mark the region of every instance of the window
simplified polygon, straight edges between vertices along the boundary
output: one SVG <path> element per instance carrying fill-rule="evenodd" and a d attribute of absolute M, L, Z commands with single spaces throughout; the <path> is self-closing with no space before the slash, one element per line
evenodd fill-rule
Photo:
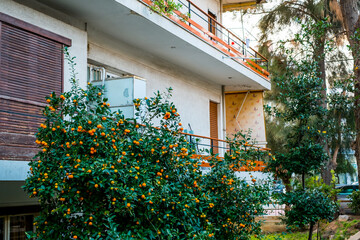
<path fill-rule="evenodd" d="M 5 219 L 4 217 L 0 217 L 0 240 L 4 240 L 5 238 Z"/>
<path fill-rule="evenodd" d="M 41 112 L 42 107 L 45 106 L 45 96 L 47 96 L 52 92 L 61 93 L 63 84 L 63 55 L 62 50 L 64 45 L 70 45 L 71 41 L 65 38 L 4 14 L 0 13 L 0 135 L 9 140 L 6 145 L 1 146 L 0 155 L 0 159 L 9 160 L 31 160 L 33 155 L 34 141 L 33 136 L 40 124 L 43 120 Z M 23 145 L 23 150 L 19 152 L 15 146 Z"/>
<path fill-rule="evenodd" d="M 104 67 L 100 67 L 88 64 L 87 69 L 87 80 L 88 82 L 97 81 L 101 81 L 105 80 L 106 76 L 106 71 Z"/>
<path fill-rule="evenodd" d="M 208 12 L 208 16 L 209 14 L 208 21 L 208 25 L 209 23 L 208 29 L 209 27 L 209 32 L 214 33 L 212 34 L 216 35 L 216 22 L 215 20 L 217 19 L 216 15 L 209 11 Z"/>
<path fill-rule="evenodd" d="M 34 214 L 26 214 L 22 215 L 18 215 L 0 216 L 0 240 L 26 240 L 26 232 L 35 230 L 34 229 Z"/>

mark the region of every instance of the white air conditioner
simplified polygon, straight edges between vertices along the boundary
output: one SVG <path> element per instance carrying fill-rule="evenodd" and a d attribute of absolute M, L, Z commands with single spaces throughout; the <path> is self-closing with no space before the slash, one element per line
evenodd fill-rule
<path fill-rule="evenodd" d="M 135 109 L 134 107 L 133 100 L 138 98 L 140 99 L 146 97 L 146 80 L 136 76 L 128 76 L 130 77 L 115 78 L 105 79 L 104 81 L 98 80 L 92 81 L 92 84 L 100 86 L 105 86 L 104 98 L 108 98 L 108 102 L 112 111 L 116 111 L 120 109 L 123 113 L 126 118 L 134 118 Z"/>

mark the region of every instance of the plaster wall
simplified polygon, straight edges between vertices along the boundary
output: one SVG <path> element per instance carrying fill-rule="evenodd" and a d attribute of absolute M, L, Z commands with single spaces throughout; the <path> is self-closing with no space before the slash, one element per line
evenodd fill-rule
<path fill-rule="evenodd" d="M 247 92 L 243 93 L 233 93 L 225 95 L 226 115 L 226 132 L 229 137 L 239 131 L 247 132 L 250 128 L 251 132 L 251 138 L 256 141 L 259 146 L 265 146 L 266 142 L 265 123 L 263 107 L 263 92 Z"/>
<path fill-rule="evenodd" d="M 115 49 L 98 42 L 91 41 L 89 44 L 89 50 L 88 55 L 89 61 L 96 62 L 111 69 L 117 69 L 132 75 L 138 76 L 146 80 L 146 95 L 149 97 L 153 96 L 153 93 L 158 91 L 163 92 L 169 87 L 173 87 L 173 95 L 171 99 L 175 104 L 181 117 L 185 129 L 189 129 L 188 125 L 189 123 L 195 134 L 209 136 L 210 132 L 209 111 L 209 100 L 219 103 L 219 116 L 221 112 L 220 109 L 222 98 L 221 86 L 216 84 L 212 84 L 204 80 L 199 78 L 196 74 L 190 73 L 175 66 L 161 65 L 162 59 L 155 59 L 151 62 L 144 59 L 140 59 L 121 51 L 121 49 Z M 222 118 L 220 117 L 218 122 L 220 131 L 222 124 Z"/>

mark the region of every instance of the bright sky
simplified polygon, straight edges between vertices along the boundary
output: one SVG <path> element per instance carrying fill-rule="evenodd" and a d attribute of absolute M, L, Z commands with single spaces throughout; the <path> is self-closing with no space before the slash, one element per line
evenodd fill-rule
<path fill-rule="evenodd" d="M 244 15 L 238 11 L 232 12 L 225 12 L 223 15 L 223 25 L 229 29 L 243 39 L 250 39 L 250 46 L 257 48 L 256 44 L 258 37 L 259 39 L 260 32 L 258 28 L 258 23 L 263 15 L 259 14 L 251 14 L 249 13 Z M 270 9 L 274 6 L 282 0 L 274 0 L 270 3 L 264 3 L 263 6 L 266 9 Z"/>

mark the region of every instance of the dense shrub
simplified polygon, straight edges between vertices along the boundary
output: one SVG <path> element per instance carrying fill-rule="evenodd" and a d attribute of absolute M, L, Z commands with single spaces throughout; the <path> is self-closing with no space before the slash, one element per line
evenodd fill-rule
<path fill-rule="evenodd" d="M 169 102 L 169 94 L 155 94 L 153 98 L 137 99 L 133 102 L 137 111 L 138 119 L 125 119 L 121 112 L 111 112 L 109 106 L 100 89 L 90 84 L 86 90 L 78 88 L 73 79 L 74 85 L 71 91 L 58 96 L 53 94 L 45 98 L 49 104 L 44 110 L 45 121 L 39 129 L 36 141 L 41 149 L 35 160 L 30 163 L 31 171 L 24 188 L 31 196 L 39 199 L 42 211 L 35 221 L 36 231 L 28 235 L 41 239 L 243 239 L 247 239 L 252 234 L 260 233 L 259 223 L 255 222 L 255 216 L 264 213 L 262 206 L 268 198 L 265 188 L 254 183 L 249 184 L 237 178 L 233 169 L 250 164 L 243 159 L 252 158 L 251 152 L 241 148 L 242 140 L 232 144 L 232 154 L 226 153 L 224 158 L 212 157 L 206 160 L 212 165 L 212 171 L 204 176 L 199 167 L 204 158 L 192 156 L 193 150 L 185 135 L 181 134 L 182 128 L 179 114 L 173 103 Z M 153 122 L 157 122 L 157 128 L 153 127 Z"/>
<path fill-rule="evenodd" d="M 360 214 L 360 191 L 354 191 L 349 197 L 349 198 L 351 201 L 351 203 L 349 203 L 349 206 L 354 213 L 356 214 Z"/>
<path fill-rule="evenodd" d="M 336 204 L 331 198 L 322 192 L 317 189 L 300 189 L 279 196 L 280 204 L 285 204 L 291 207 L 289 211 L 285 211 L 285 216 L 283 219 L 288 227 L 303 228 L 310 225 L 309 234 L 309 240 L 311 238 L 313 227 L 318 221 L 323 220 L 331 221 L 333 219 L 338 206 Z"/>

